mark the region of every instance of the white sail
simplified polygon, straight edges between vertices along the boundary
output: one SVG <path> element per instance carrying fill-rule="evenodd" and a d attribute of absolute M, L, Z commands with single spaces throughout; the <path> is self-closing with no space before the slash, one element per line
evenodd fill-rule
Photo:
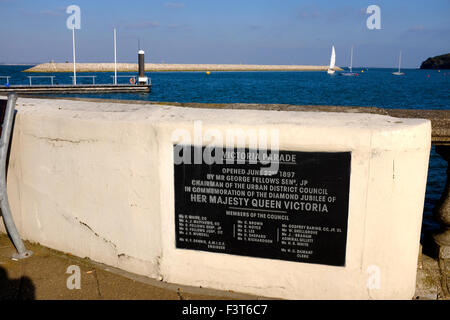
<path fill-rule="evenodd" d="M 334 45 L 332 48 L 332 52 L 331 57 L 329 69 L 334 70 L 335 66 L 336 58 L 335 49 Z"/>
<path fill-rule="evenodd" d="M 405 74 L 401 72 L 401 64 L 402 56 L 402 52 L 400 51 L 399 60 L 399 62 L 398 71 L 391 74 L 394 74 L 392 75 L 401 76 Z"/>
<path fill-rule="evenodd" d="M 329 68 L 327 72 L 329 74 L 334 74 L 335 72 L 334 67 L 335 69 L 336 56 L 335 52 L 335 48 L 336 47 L 332 46 L 332 52 L 330 61 L 330 65 Z"/>

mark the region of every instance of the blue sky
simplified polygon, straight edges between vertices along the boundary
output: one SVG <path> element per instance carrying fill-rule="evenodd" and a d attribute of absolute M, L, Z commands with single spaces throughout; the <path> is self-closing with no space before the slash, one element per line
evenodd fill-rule
<path fill-rule="evenodd" d="M 332 45 L 336 46 L 338 65 L 345 66 L 349 64 L 350 46 L 355 45 L 354 66 L 381 67 L 394 67 L 397 63 L 399 51 L 403 51 L 404 67 L 418 67 L 423 60 L 431 56 L 450 52 L 450 0 L 394 0 L 385 1 L 375 0 L 366 1 L 354 0 L 339 1 L 325 0 L 308 1 L 292 0 L 203 0 L 183 1 L 135 0 L 131 1 L 77 0 L 0 0 L 0 63 L 35 63 L 53 60 L 57 62 L 72 61 L 72 34 L 66 27 L 66 6 L 73 4 L 80 6 L 82 14 L 81 29 L 76 31 L 77 47 L 77 62 L 113 62 L 113 27 L 118 29 L 118 62 L 136 62 L 137 39 L 140 39 L 142 49 L 146 50 L 146 62 L 187 63 L 299 64 L 328 64 Z M 375 4 L 381 8 L 381 30 L 367 30 L 366 21 L 369 16 L 365 11 L 368 6 Z"/>

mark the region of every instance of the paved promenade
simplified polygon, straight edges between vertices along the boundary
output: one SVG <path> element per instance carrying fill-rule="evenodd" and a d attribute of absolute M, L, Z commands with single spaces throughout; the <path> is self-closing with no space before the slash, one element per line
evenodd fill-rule
<path fill-rule="evenodd" d="M 95 263 L 87 259 L 82 259 L 37 245 L 25 242 L 27 248 L 33 251 L 34 255 L 26 260 L 14 261 L 11 257 L 16 251 L 7 235 L 0 233 L 0 300 L 28 300 L 32 299 L 41 300 L 170 300 L 222 300 L 227 299 L 251 300 L 258 299 L 258 297 L 230 292 L 174 285 L 132 274 L 100 264 Z M 69 266 L 79 266 L 81 273 L 81 289 L 68 290 L 66 283 L 71 274 L 66 273 Z"/>
<path fill-rule="evenodd" d="M 133 274 L 90 261 L 34 244 L 25 241 L 26 246 L 34 252 L 33 257 L 19 261 L 14 261 L 11 257 L 16 251 L 7 235 L 0 233 L 0 300 L 24 300 L 32 299 L 41 300 L 235 300 L 256 300 L 265 298 L 237 293 L 190 287 L 164 283 L 156 280 Z M 416 299 L 440 299 L 440 285 L 439 268 L 436 261 L 423 254 L 419 261 L 416 294 Z M 66 283 L 71 274 L 66 273 L 69 266 L 79 266 L 81 273 L 81 289 L 68 290 Z"/>

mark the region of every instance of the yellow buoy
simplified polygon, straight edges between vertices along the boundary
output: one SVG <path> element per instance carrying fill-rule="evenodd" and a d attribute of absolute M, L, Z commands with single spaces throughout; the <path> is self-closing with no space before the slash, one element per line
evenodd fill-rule
<path fill-rule="evenodd" d="M 209 75 L 210 75 L 210 71 L 207 71 L 206 74 Z"/>
<path fill-rule="evenodd" d="M 361 73 L 364 73 L 364 70 L 361 70 Z"/>
<path fill-rule="evenodd" d="M 440 70 L 437 71 L 440 73 Z"/>

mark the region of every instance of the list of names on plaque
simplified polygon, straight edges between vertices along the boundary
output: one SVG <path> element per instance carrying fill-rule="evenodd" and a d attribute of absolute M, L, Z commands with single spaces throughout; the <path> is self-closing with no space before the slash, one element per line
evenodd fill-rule
<path fill-rule="evenodd" d="M 197 152 L 204 152 L 206 147 L 174 146 L 174 157 L 188 150 L 192 160 L 175 165 L 175 220 L 176 248 L 187 249 L 283 260 L 339 266 L 345 265 L 351 156 L 351 152 L 312 152 L 280 151 L 273 154 L 266 152 L 265 163 L 253 155 L 261 154 L 254 150 L 244 150 L 222 149 L 223 163 L 195 163 L 193 155 Z"/>

